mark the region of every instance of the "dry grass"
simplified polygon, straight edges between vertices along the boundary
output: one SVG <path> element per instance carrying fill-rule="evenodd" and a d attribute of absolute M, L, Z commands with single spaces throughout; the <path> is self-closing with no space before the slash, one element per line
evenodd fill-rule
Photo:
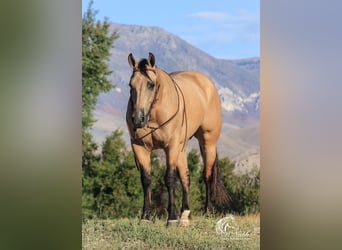
<path fill-rule="evenodd" d="M 158 220 L 148 223 L 140 223 L 138 218 L 110 220 L 89 220 L 83 223 L 82 232 L 83 249 L 259 249 L 260 241 L 260 215 L 249 215 L 247 216 L 234 216 L 238 231 L 243 232 L 248 235 L 247 239 L 230 239 L 223 235 L 217 234 L 215 227 L 217 221 L 221 218 L 207 217 L 195 217 L 191 218 L 191 225 L 187 228 L 178 228 L 180 227 L 166 228 L 166 220 Z"/>

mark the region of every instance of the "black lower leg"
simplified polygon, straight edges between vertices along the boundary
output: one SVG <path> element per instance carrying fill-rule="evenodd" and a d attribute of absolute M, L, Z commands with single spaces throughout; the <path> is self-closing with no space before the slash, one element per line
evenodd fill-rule
<path fill-rule="evenodd" d="M 188 192 L 186 192 L 183 188 L 183 194 L 182 205 L 181 212 L 183 212 L 185 210 L 191 210 L 189 209 L 188 200 Z"/>
<path fill-rule="evenodd" d="M 190 177 L 188 173 L 187 176 L 187 183 L 182 183 L 183 190 L 182 205 L 181 212 L 183 212 L 185 210 L 191 210 L 189 209 L 188 198 L 188 194 L 190 186 Z"/>
<path fill-rule="evenodd" d="M 141 180 L 143 188 L 144 194 L 144 201 L 143 210 L 141 218 L 149 220 L 150 218 L 150 214 L 151 196 L 150 186 L 151 182 L 151 174 L 149 173 L 143 169 L 141 169 Z"/>
<path fill-rule="evenodd" d="M 213 206 L 211 200 L 211 185 L 210 181 L 207 181 L 205 182 L 206 186 L 206 199 L 205 212 L 211 212 L 213 210 Z"/>
<path fill-rule="evenodd" d="M 171 169 L 168 169 L 165 178 L 165 182 L 168 189 L 169 196 L 168 213 L 168 220 L 176 220 L 177 218 L 177 213 L 175 203 L 175 193 L 176 171 Z"/>

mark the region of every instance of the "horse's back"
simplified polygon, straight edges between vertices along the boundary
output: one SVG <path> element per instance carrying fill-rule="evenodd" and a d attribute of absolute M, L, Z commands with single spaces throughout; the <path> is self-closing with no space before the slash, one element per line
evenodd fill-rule
<path fill-rule="evenodd" d="M 207 104 L 213 100 L 214 99 L 215 101 L 218 97 L 219 99 L 216 88 L 212 81 L 205 75 L 199 72 L 193 71 L 179 71 L 181 72 L 177 72 L 171 73 L 171 75 L 188 95 L 193 95 L 198 97 L 199 98 L 203 97 Z"/>
<path fill-rule="evenodd" d="M 203 74 L 199 72 L 191 71 L 183 71 L 181 72 L 175 72 L 171 74 L 171 75 L 179 85 L 183 92 L 186 102 L 186 108 L 188 116 L 188 120 L 192 121 L 192 133 L 195 133 L 198 128 L 200 128 L 206 131 L 215 131 L 220 133 L 221 127 L 221 106 L 220 99 L 218 93 L 214 84 L 208 77 Z"/>

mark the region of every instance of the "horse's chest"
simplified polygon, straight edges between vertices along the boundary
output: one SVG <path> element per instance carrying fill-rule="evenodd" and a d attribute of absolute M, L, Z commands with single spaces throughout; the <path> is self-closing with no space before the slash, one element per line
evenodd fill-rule
<path fill-rule="evenodd" d="M 136 138 L 138 138 L 139 144 L 144 145 L 144 147 L 150 150 L 155 149 L 164 148 L 167 146 L 168 142 L 168 140 L 162 130 L 158 130 L 160 129 L 154 131 L 152 130 L 142 129 L 144 130 L 137 131 L 135 137 Z"/>

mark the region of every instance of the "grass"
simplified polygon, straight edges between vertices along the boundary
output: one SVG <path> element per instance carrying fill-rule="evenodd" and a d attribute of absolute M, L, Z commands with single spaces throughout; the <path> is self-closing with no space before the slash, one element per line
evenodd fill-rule
<path fill-rule="evenodd" d="M 220 218 L 195 216 L 191 218 L 189 228 L 184 228 L 176 227 L 166 228 L 166 220 L 161 220 L 157 219 L 149 223 L 140 223 L 139 218 L 127 218 L 112 220 L 102 220 L 94 219 L 83 222 L 82 231 L 82 249 L 177 249 L 260 249 L 260 215 L 249 215 L 247 216 L 234 216 L 237 227 L 237 231 L 248 235 L 247 239 L 230 239 L 217 233 L 215 229 L 216 223 Z"/>

